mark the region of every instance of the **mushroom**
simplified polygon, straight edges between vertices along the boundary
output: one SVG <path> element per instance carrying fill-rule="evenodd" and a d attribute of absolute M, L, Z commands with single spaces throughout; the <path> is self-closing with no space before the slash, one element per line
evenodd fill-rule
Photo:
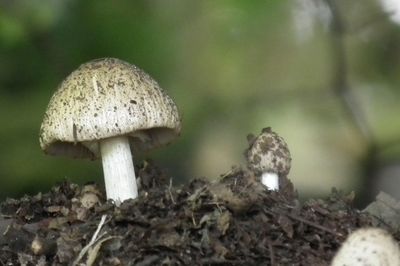
<path fill-rule="evenodd" d="M 382 229 L 370 227 L 368 228 L 362 228 L 357 230 L 350 234 L 337 253 L 334 258 L 331 265 L 334 266 L 350 265 L 359 266 L 365 265 L 388 266 L 396 266 L 400 265 L 400 252 L 398 244 L 388 232 Z"/>
<path fill-rule="evenodd" d="M 131 151 L 135 152 L 151 149 L 168 143 L 180 134 L 181 127 L 180 118 L 177 107 L 173 101 L 159 85 L 147 74 L 136 66 L 115 58 L 104 58 L 91 61 L 82 65 L 74 71 L 61 83 L 49 102 L 40 130 L 40 145 L 46 154 L 55 155 L 65 155 L 75 158 L 88 158 L 93 159 L 102 158 L 107 198 L 114 200 L 117 204 L 127 199 L 136 198 L 138 194 L 135 174 Z"/>
<path fill-rule="evenodd" d="M 261 176 L 261 183 L 265 185 L 270 190 L 279 190 L 279 177 L 286 177 L 290 171 L 291 163 L 291 156 L 288 147 L 283 138 L 279 136 L 268 127 L 263 129 L 260 135 L 256 137 L 252 135 L 248 136 L 249 147 L 245 152 L 245 156 L 247 160 L 247 164 L 249 169 L 254 172 L 257 176 Z"/>

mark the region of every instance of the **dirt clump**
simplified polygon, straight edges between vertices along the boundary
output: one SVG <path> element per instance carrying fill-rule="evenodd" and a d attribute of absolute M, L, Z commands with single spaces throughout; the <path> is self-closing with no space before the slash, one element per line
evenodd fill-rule
<path fill-rule="evenodd" d="M 279 192 L 269 191 L 248 171 L 236 167 L 223 176 L 220 182 L 211 182 L 201 179 L 196 179 L 185 185 L 177 187 L 172 186 L 171 179 L 162 171 L 146 161 L 139 168 L 139 184 L 140 194 L 137 199 L 125 201 L 118 207 L 105 199 L 104 192 L 94 184 L 80 186 L 66 181 L 54 187 L 48 192 L 16 199 L 8 199 L 1 203 L 0 236 L 0 260 L 2 265 L 203 265 L 328 265 L 334 254 L 348 234 L 356 228 L 376 224 L 376 218 L 353 207 L 353 194 L 346 195 L 334 190 L 326 199 L 316 199 L 300 204 L 293 186 L 289 180 L 285 180 Z"/>

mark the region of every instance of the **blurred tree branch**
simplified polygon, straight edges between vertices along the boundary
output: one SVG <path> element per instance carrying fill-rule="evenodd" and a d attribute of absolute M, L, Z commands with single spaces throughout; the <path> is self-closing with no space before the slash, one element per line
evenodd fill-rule
<path fill-rule="evenodd" d="M 347 57 L 344 39 L 346 32 L 345 24 L 335 0 L 324 0 L 331 11 L 332 16 L 331 27 L 332 39 L 333 69 L 333 88 L 335 93 L 341 101 L 350 118 L 356 126 L 369 145 L 374 145 L 375 141 L 371 128 L 358 101 L 350 87 L 348 77 L 348 66 Z"/>
<path fill-rule="evenodd" d="M 333 90 L 338 97 L 350 118 L 358 129 L 365 140 L 367 145 L 367 150 L 365 155 L 362 159 L 361 164 L 363 174 L 362 185 L 363 189 L 360 189 L 360 193 L 358 200 L 361 205 L 371 201 L 380 190 L 376 186 L 378 177 L 379 179 L 378 171 L 383 165 L 379 159 L 379 152 L 399 144 L 400 139 L 383 140 L 378 142 L 373 133 L 370 125 L 357 99 L 350 86 L 348 76 L 348 64 L 345 43 L 345 37 L 349 30 L 342 17 L 340 9 L 337 4 L 338 0 L 324 0 L 330 10 L 332 15 L 331 28 L 332 40 L 333 70 Z M 362 25 L 366 27 L 373 22 L 381 21 L 383 18 L 387 18 L 388 14 L 385 13 Z M 355 30 L 361 30 L 360 26 Z"/>
<path fill-rule="evenodd" d="M 331 11 L 332 17 L 331 24 L 333 65 L 333 89 L 338 98 L 341 102 L 349 117 L 365 139 L 368 148 L 364 158 L 361 161 L 361 169 L 363 173 L 361 182 L 364 189 L 360 189 L 360 194 L 357 198 L 359 204 L 363 205 L 369 201 L 377 191 L 374 188 L 374 177 L 378 168 L 376 153 L 378 149 L 369 124 L 350 86 L 348 78 L 348 63 L 345 44 L 346 25 L 343 19 L 336 0 L 324 0 Z"/>

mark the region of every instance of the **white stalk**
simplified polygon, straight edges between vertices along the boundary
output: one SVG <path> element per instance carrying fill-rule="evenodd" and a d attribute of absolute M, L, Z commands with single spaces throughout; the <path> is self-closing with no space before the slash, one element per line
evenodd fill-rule
<path fill-rule="evenodd" d="M 100 148 L 102 160 L 104 175 L 107 199 L 113 199 L 117 205 L 127 199 L 135 199 L 138 195 L 135 173 L 128 137 L 124 136 L 119 136 L 106 139 L 100 140 Z"/>
<path fill-rule="evenodd" d="M 261 183 L 266 186 L 268 190 L 279 190 L 279 178 L 277 174 L 272 172 L 264 172 L 261 177 Z"/>

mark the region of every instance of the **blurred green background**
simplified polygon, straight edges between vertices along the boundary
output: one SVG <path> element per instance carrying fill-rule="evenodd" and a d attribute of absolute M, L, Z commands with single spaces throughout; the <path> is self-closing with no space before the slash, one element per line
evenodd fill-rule
<path fill-rule="evenodd" d="M 0 198 L 14 197 L 46 190 L 55 183 L 65 178 L 80 183 L 95 181 L 102 184 L 102 170 L 100 162 L 45 156 L 39 148 L 38 132 L 47 103 L 59 83 L 82 63 L 99 57 L 116 57 L 137 65 L 157 80 L 179 106 L 183 119 L 182 136 L 169 146 L 134 158 L 137 164 L 144 158 L 153 158 L 158 165 L 166 168 L 177 184 L 202 175 L 215 180 L 234 165 L 244 165 L 243 150 L 247 147 L 246 134 L 259 132 L 263 127 L 270 126 L 286 139 L 294 159 L 290 176 L 302 197 L 325 195 L 334 186 L 348 191 L 355 190 L 360 194 L 381 189 L 393 194 L 399 193 L 400 123 L 400 12 L 395 0 L 255 0 L 251 1 L 227 0 L 184 1 L 180 0 L 107 1 L 49 0 L 1 0 L 0 8 Z"/>

